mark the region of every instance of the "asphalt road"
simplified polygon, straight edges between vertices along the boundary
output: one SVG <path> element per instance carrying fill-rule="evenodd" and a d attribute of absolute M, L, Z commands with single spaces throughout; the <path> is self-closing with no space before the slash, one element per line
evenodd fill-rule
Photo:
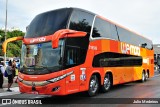
<path fill-rule="evenodd" d="M 71 95 L 61 97 L 49 96 L 38 95 L 24 94 L 20 94 L 7 96 L 1 97 L 4 98 L 22 98 L 22 100 L 29 99 L 36 101 L 41 101 L 42 105 L 32 105 L 34 104 L 26 105 L 0 105 L 0 106 L 4 106 L 9 107 L 7 106 L 14 107 L 33 107 L 31 106 L 38 107 L 83 107 L 128 107 L 159 107 L 160 105 L 160 76 L 158 72 L 155 72 L 155 77 L 148 79 L 147 82 L 142 83 L 138 81 L 120 85 L 115 85 L 117 86 L 112 87 L 110 91 L 106 93 L 101 93 L 101 92 L 96 96 L 91 98 L 89 97 L 84 93 L 73 94 Z M 18 100 L 20 99 L 15 99 Z"/>

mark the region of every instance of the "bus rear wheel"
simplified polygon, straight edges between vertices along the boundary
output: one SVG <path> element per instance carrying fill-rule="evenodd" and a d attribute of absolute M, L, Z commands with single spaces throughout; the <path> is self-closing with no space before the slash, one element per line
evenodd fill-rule
<path fill-rule="evenodd" d="M 148 72 L 145 72 L 145 79 L 146 81 L 149 77 L 149 76 Z"/>
<path fill-rule="evenodd" d="M 106 74 L 104 78 L 103 84 L 102 87 L 102 92 L 106 92 L 110 90 L 108 89 L 110 89 L 112 84 L 111 83 L 110 75 L 108 74 Z"/>
<path fill-rule="evenodd" d="M 144 82 L 146 81 L 146 76 L 144 70 L 142 73 L 142 77 L 141 81 Z"/>
<path fill-rule="evenodd" d="M 99 83 L 98 79 L 96 75 L 92 75 L 90 79 L 89 86 L 88 95 L 90 96 L 94 96 L 98 93 L 99 87 Z"/>

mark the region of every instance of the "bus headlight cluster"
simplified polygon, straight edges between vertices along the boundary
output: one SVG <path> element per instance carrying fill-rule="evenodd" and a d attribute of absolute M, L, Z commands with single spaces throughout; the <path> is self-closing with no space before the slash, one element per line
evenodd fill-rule
<path fill-rule="evenodd" d="M 20 77 L 18 75 L 18 80 L 23 83 L 27 85 L 32 86 L 34 82 L 35 86 L 42 86 L 46 85 L 50 83 L 53 83 L 65 78 L 66 77 L 72 74 L 74 72 L 72 71 L 70 72 L 69 72 L 65 74 L 58 77 L 56 77 L 52 79 L 44 81 L 28 81 L 24 80 Z"/>
<path fill-rule="evenodd" d="M 24 80 L 18 76 L 18 80 L 21 82 Z"/>
<path fill-rule="evenodd" d="M 57 77 L 54 78 L 46 81 L 51 82 L 53 83 L 58 81 L 68 76 L 69 75 L 70 75 L 74 72 L 72 71 L 70 72 L 65 74 L 58 77 Z"/>

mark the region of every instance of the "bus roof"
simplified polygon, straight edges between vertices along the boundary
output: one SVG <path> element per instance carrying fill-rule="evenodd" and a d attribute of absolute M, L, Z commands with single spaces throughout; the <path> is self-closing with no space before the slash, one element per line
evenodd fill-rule
<path fill-rule="evenodd" d="M 52 10 L 45 12 L 44 12 L 40 14 L 39 15 L 52 12 L 54 11 L 63 10 L 69 10 L 67 11 L 72 12 L 74 10 L 79 10 L 85 12 L 86 12 L 93 15 L 105 20 L 110 23 L 115 25 L 128 31 L 133 33 L 146 39 L 152 42 L 151 40 L 140 34 L 130 29 L 119 24 L 112 21 L 97 14 L 87 10 L 79 8 L 71 7 L 66 8 L 68 7 L 64 8 L 63 8 Z M 37 14 L 37 16 L 38 16 L 38 15 Z"/>
<path fill-rule="evenodd" d="M 120 27 L 133 33 L 137 35 L 147 39 L 151 41 L 150 39 L 132 30 L 126 27 L 112 21 L 106 18 L 99 15 L 97 15 L 98 17 L 103 19 L 115 25 Z"/>

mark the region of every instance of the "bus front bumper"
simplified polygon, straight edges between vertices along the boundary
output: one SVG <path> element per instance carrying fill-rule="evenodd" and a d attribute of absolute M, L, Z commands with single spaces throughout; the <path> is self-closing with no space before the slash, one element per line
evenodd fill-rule
<path fill-rule="evenodd" d="M 24 93 L 35 94 L 51 95 L 65 95 L 65 88 L 64 81 L 59 81 L 55 83 L 49 83 L 46 85 L 41 85 L 43 86 L 35 84 L 38 82 L 33 82 L 30 84 L 26 84 L 22 82 L 19 81 L 18 83 L 20 92 Z"/>

